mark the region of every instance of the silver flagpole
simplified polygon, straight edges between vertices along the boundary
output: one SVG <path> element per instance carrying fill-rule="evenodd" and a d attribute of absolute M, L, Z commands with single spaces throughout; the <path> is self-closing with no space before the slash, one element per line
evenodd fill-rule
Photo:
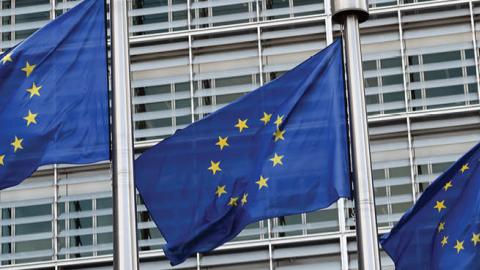
<path fill-rule="evenodd" d="M 114 269 L 119 270 L 134 270 L 138 269 L 138 255 L 136 231 L 136 210 L 135 189 L 133 175 L 133 139 L 131 99 L 129 46 L 128 33 L 127 0 L 110 0 L 111 40 L 112 77 L 113 87 L 113 167 L 113 202 L 114 224 Z"/>
<path fill-rule="evenodd" d="M 380 266 L 374 196 L 371 167 L 367 119 L 365 103 L 365 92 L 363 80 L 363 73 L 359 29 L 359 23 L 368 19 L 369 13 L 367 0 L 333 0 L 333 19 L 344 26 L 344 38 L 346 57 L 347 75 L 349 95 L 350 125 L 355 193 L 356 228 L 359 264 L 359 270 L 379 270 Z"/>

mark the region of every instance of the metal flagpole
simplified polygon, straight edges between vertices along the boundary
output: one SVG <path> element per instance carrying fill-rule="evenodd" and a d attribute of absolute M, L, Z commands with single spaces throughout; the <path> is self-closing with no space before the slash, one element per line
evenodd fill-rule
<path fill-rule="evenodd" d="M 119 270 L 138 270 L 138 255 L 136 231 L 136 210 L 135 189 L 133 175 L 133 143 L 131 97 L 130 78 L 130 66 L 128 33 L 127 0 L 110 0 L 111 42 L 113 101 L 112 100 L 113 112 L 113 199 L 114 227 L 114 269 Z"/>
<path fill-rule="evenodd" d="M 359 270 L 379 270 L 380 266 L 374 196 L 371 167 L 367 119 L 365 103 L 365 92 L 363 80 L 363 73 L 359 29 L 359 23 L 368 19 L 368 0 L 333 0 L 333 19 L 344 26 L 344 38 L 346 57 L 347 74 L 349 97 L 350 122 L 355 193 L 355 203 L 358 253 L 359 265 Z"/>

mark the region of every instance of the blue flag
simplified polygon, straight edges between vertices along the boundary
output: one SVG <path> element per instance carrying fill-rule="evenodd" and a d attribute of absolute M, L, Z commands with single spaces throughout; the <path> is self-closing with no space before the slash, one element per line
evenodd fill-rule
<path fill-rule="evenodd" d="M 32 174 L 41 165 L 61 163 L 76 164 L 90 163 L 109 159 L 108 100 L 105 34 L 105 22 L 104 1 L 85 0 L 74 8 L 36 32 L 17 46 L 0 56 L 0 189 L 16 185 Z"/>
<path fill-rule="evenodd" d="M 380 240 L 383 247 L 395 263 L 397 270 L 414 269 L 438 270 L 442 269 L 451 270 L 467 270 L 480 269 L 480 150 L 480 144 L 478 144 L 454 164 L 428 187 L 416 203 L 401 219 L 389 234 L 384 235 Z"/>
<path fill-rule="evenodd" d="M 135 162 L 135 173 L 136 185 L 149 211 L 167 242 L 164 250 L 172 265 L 177 265 L 196 252 L 207 252 L 232 239 L 248 224 L 263 219 L 312 211 L 327 207 L 341 197 L 350 197 L 349 160 L 348 153 L 341 39 L 332 45 L 272 82 L 254 91 L 203 119 L 176 133 L 144 153 Z"/>

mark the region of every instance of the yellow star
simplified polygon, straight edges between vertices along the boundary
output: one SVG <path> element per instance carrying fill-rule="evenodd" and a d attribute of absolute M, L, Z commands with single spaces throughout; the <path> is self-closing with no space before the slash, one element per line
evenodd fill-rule
<path fill-rule="evenodd" d="M 27 60 L 26 65 L 25 67 L 21 69 L 22 71 L 26 72 L 26 77 L 29 77 L 30 75 L 33 71 L 36 66 L 37 65 L 30 65 Z"/>
<path fill-rule="evenodd" d="M 19 149 L 23 149 L 22 143 L 23 141 L 24 140 L 20 138 L 20 139 L 15 136 L 15 140 L 11 144 L 14 148 L 14 152 L 15 152 Z"/>
<path fill-rule="evenodd" d="M 283 130 L 277 129 L 273 134 L 275 138 L 275 142 L 277 142 L 279 140 L 284 140 L 284 137 L 283 136 L 285 132 L 285 130 L 281 131 Z"/>
<path fill-rule="evenodd" d="M 472 232 L 472 237 L 471 241 L 473 242 L 474 246 L 478 245 L 476 244 L 480 242 L 480 233 L 477 234 L 473 233 Z"/>
<path fill-rule="evenodd" d="M 211 170 L 213 174 L 214 175 L 215 175 L 217 171 L 221 171 L 220 165 L 220 161 L 216 162 L 211 161 L 211 166 L 207 169 L 210 170 Z"/>
<path fill-rule="evenodd" d="M 33 114 L 29 109 L 29 112 L 27 116 L 22 119 L 25 119 L 27 122 L 27 127 L 32 123 L 37 124 L 36 119 L 36 118 L 38 114 L 39 113 L 35 114 Z"/>
<path fill-rule="evenodd" d="M 446 183 L 443 188 L 445 191 L 448 191 L 449 188 L 453 187 L 452 181 L 450 181 Z"/>
<path fill-rule="evenodd" d="M 218 196 L 216 197 L 221 197 L 223 193 L 224 194 L 228 193 L 226 191 L 226 186 L 224 185 L 222 186 L 218 186 L 216 192 L 214 193 Z"/>
<path fill-rule="evenodd" d="M 462 174 L 469 169 L 468 163 L 464 164 L 466 165 L 463 165 L 461 169 L 460 169 Z"/>
<path fill-rule="evenodd" d="M 228 137 L 223 138 L 219 136 L 218 138 L 218 142 L 215 144 L 220 147 L 220 148 L 222 151 L 224 147 L 229 146 L 228 141 L 227 143 Z"/>
<path fill-rule="evenodd" d="M 247 123 L 248 119 L 243 120 L 239 119 L 238 118 L 238 123 L 234 126 L 238 128 L 240 132 L 244 131 L 242 130 L 248 128 Z"/>
<path fill-rule="evenodd" d="M 281 115 L 283 116 L 277 116 L 277 118 L 275 122 L 274 122 L 277 126 L 278 129 L 279 127 L 282 123 L 283 121 L 283 117 L 285 116 Z"/>
<path fill-rule="evenodd" d="M 242 196 L 241 203 L 243 207 L 247 202 L 248 193 L 244 193 L 243 198 Z"/>
<path fill-rule="evenodd" d="M 228 204 L 230 206 L 237 206 L 238 204 L 238 197 L 234 197 L 230 198 L 230 200 Z"/>
<path fill-rule="evenodd" d="M 7 62 L 12 62 L 12 58 L 11 57 L 12 53 L 10 53 L 6 54 L 1 60 L 3 65 L 4 64 Z"/>
<path fill-rule="evenodd" d="M 275 153 L 273 158 L 269 159 L 273 162 L 273 167 L 274 167 L 278 164 L 283 165 L 283 164 L 282 160 L 284 156 L 280 156 L 276 154 L 278 153 Z"/>
<path fill-rule="evenodd" d="M 259 190 L 263 188 L 264 187 L 268 188 L 268 186 L 267 182 L 269 179 L 270 178 L 265 178 L 262 176 L 260 176 L 260 179 L 256 182 L 259 186 Z"/>
<path fill-rule="evenodd" d="M 31 99 L 34 95 L 39 96 L 40 96 L 39 90 L 40 91 L 42 87 L 43 86 L 37 86 L 35 85 L 37 84 L 33 83 L 32 87 L 26 90 L 30 93 L 30 97 Z"/>
<path fill-rule="evenodd" d="M 439 226 L 438 227 L 438 232 L 440 232 L 445 229 L 445 222 L 440 222 Z"/>
<path fill-rule="evenodd" d="M 441 200 L 443 201 L 436 201 L 436 205 L 433 207 L 439 211 L 437 212 L 441 212 L 442 209 L 446 209 L 447 207 L 444 205 L 445 201 L 446 200 Z"/>
<path fill-rule="evenodd" d="M 273 114 L 267 114 L 266 112 L 262 113 L 264 114 L 262 118 L 261 117 L 260 121 L 264 122 L 264 125 L 267 125 L 268 122 L 270 122 L 272 115 Z"/>
<path fill-rule="evenodd" d="M 448 236 L 444 236 L 441 242 L 443 248 L 448 242 Z"/>
<path fill-rule="evenodd" d="M 456 241 L 456 245 L 453 247 L 457 250 L 457 254 L 459 254 L 462 249 L 463 251 L 464 247 L 463 248 L 464 241 L 461 241 L 461 242 L 457 240 Z"/>
<path fill-rule="evenodd" d="M 4 162 L 5 156 L 4 154 L 2 155 L 0 155 L 0 165 L 3 166 L 4 166 Z"/>

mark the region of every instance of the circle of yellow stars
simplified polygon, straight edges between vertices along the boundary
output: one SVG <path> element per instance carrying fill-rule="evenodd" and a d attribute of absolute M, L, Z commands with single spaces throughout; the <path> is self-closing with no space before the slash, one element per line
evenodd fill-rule
<path fill-rule="evenodd" d="M 285 140 L 284 136 L 286 132 L 285 130 L 280 128 L 284 120 L 284 115 L 277 115 L 276 121 L 272 122 L 276 125 L 276 129 L 273 135 L 274 142 L 277 142 Z M 240 205 L 243 206 L 247 204 L 248 200 L 248 193 L 244 193 L 242 196 L 230 197 L 227 204 L 229 206 L 236 207 Z M 234 127 L 237 128 L 240 134 L 249 128 L 247 119 L 238 118 Z M 228 142 L 229 136 L 225 137 L 219 136 L 215 145 L 222 151 L 231 145 Z M 211 160 L 208 170 L 214 175 L 222 171 L 221 166 L 221 161 L 217 161 Z M 272 167 L 282 166 L 284 156 L 274 152 L 274 156 L 269 159 L 272 163 Z M 262 175 L 260 175 L 258 180 L 255 182 L 258 186 L 258 190 L 267 189 L 269 178 Z M 219 185 L 216 187 L 215 196 L 218 198 L 228 194 L 227 185 Z M 265 126 L 271 122 L 273 115 L 263 111 L 263 116 L 259 119 Z"/>
<path fill-rule="evenodd" d="M 452 244 L 453 249 L 455 249 L 457 254 L 460 254 L 465 248 L 465 240 L 460 240 L 456 239 L 454 245 Z M 480 232 L 473 232 L 470 241 L 474 247 L 480 246 Z M 439 214 L 445 209 L 447 209 L 447 207 L 444 200 L 439 201 L 437 199 L 433 208 L 437 210 Z M 453 179 L 444 184 L 443 189 L 446 193 L 450 189 L 454 187 Z M 440 241 L 441 247 L 444 248 L 449 242 L 449 236 L 443 235 Z M 445 221 L 441 221 L 438 225 L 437 232 L 440 233 L 445 230 L 446 226 L 447 226 Z M 469 162 L 461 167 L 459 171 L 462 175 L 466 173 L 470 168 Z"/>
<path fill-rule="evenodd" d="M 13 149 L 13 152 L 16 153 L 19 151 L 24 149 L 23 146 L 24 138 L 15 135 L 13 140 L 10 144 Z M 28 109 L 28 113 L 23 118 L 26 122 L 26 126 L 29 127 L 33 124 L 37 124 L 37 119 L 38 113 L 35 113 Z M 40 96 L 40 91 L 42 88 L 42 86 L 37 86 L 34 81 L 31 88 L 25 89 L 29 94 L 29 99 L 31 99 L 35 96 Z M 20 69 L 25 73 L 26 78 L 28 78 L 36 68 L 36 64 L 31 64 L 27 61 L 24 67 Z M 14 59 L 12 57 L 12 52 L 6 54 L 1 58 L 0 62 L 4 65 L 9 63 L 13 63 Z M 6 163 L 7 159 L 7 154 L 0 152 L 0 167 L 4 167 Z"/>

